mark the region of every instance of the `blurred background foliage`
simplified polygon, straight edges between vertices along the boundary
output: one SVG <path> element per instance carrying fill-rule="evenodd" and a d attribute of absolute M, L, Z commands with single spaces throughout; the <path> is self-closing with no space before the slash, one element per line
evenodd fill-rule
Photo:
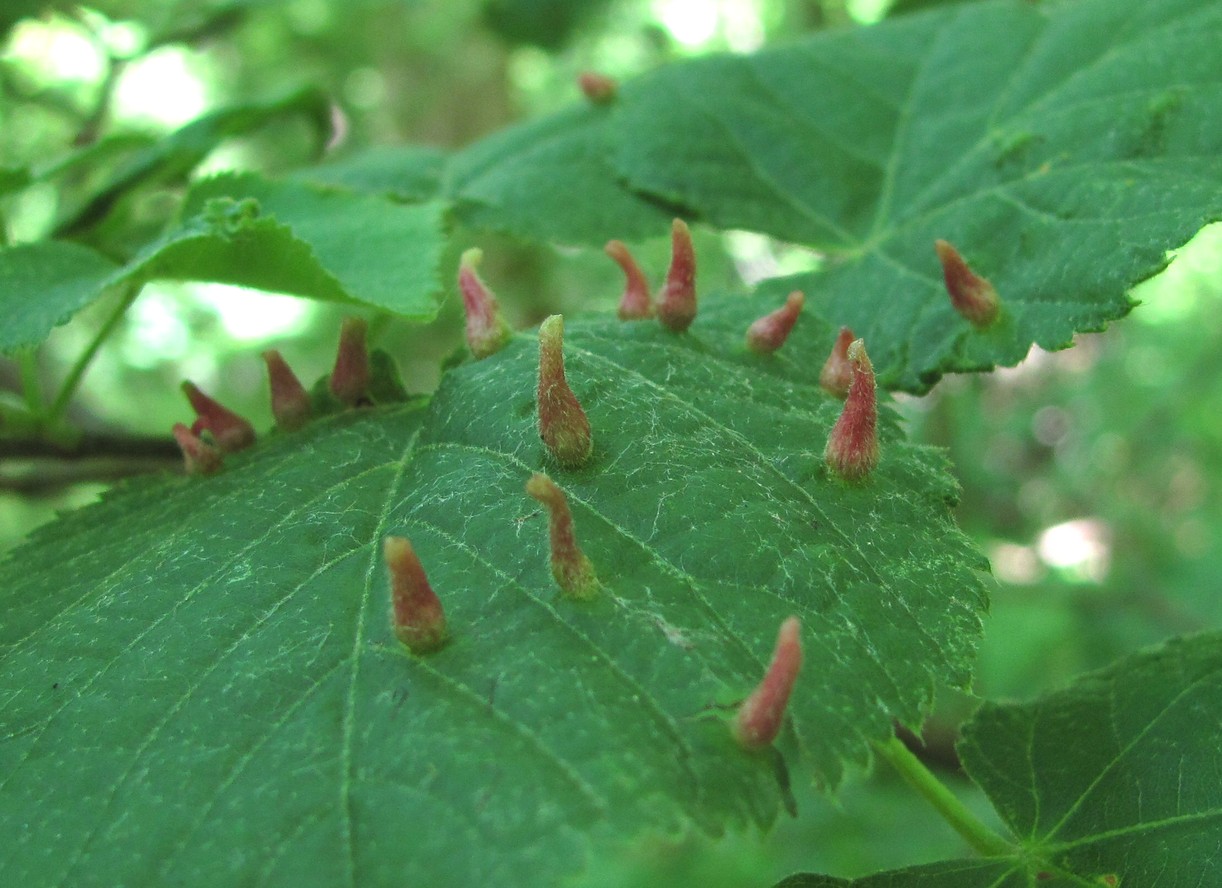
<path fill-rule="evenodd" d="M 11 244 L 70 234 L 122 259 L 170 217 L 187 181 L 225 170 L 252 169 L 285 176 L 385 146 L 458 147 L 516 121 L 576 101 L 576 74 L 593 69 L 624 79 L 673 59 L 715 51 L 745 52 L 822 28 L 842 27 L 938 5 L 934 0 L 743 0 L 450 0 L 446 3 L 319 0 L 219 0 L 209 3 L 112 0 L 84 6 L 26 1 L 0 8 L 0 235 Z M 957 519 L 991 557 L 997 582 L 975 691 L 990 698 L 1028 697 L 1150 642 L 1222 623 L 1219 470 L 1222 466 L 1222 327 L 1211 321 L 1222 306 L 1222 231 L 1215 225 L 1182 249 L 1164 274 L 1140 286 L 1131 318 L 1056 355 L 1035 350 L 1021 366 L 987 375 L 945 379 L 929 396 L 900 401 L 914 439 L 949 449 L 964 487 Z M 229 287 L 155 283 L 146 287 L 95 357 L 66 417 L 75 431 L 167 441 L 170 424 L 190 417 L 178 383 L 188 377 L 265 428 L 271 424 L 258 352 L 279 347 L 306 380 L 327 373 L 343 308 Z M 763 836 L 654 840 L 600 870 L 594 884 L 762 885 L 800 868 L 850 875 L 968 852 L 948 827 L 886 772 L 855 777 L 835 802 L 799 784 L 800 817 Z M 483 270 L 520 326 L 552 311 L 613 307 L 622 287 L 618 269 L 597 251 L 565 250 L 456 230 L 448 270 L 462 248 L 479 244 L 488 255 Z M 61 510 L 87 502 L 124 473 L 172 468 L 155 445 L 146 459 L 61 460 L 0 450 L 0 552 Z M 174 144 L 166 137 L 210 111 L 291 94 L 315 86 L 331 99 L 329 110 L 274 115 L 261 125 L 163 159 L 111 206 L 100 224 L 81 225 L 82 214 L 129 171 L 141 151 Z M 57 330 L 37 352 L 0 364 L 1 441 L 19 431 L 22 405 L 53 393 L 115 308 L 105 299 Z M 810 253 L 750 233 L 698 231 L 702 287 L 744 290 L 760 278 L 812 266 Z M 461 342 L 459 302 L 448 279 L 437 321 L 421 328 L 371 314 L 373 340 L 399 358 L 409 389 L 426 392 L 436 384 L 443 359 Z M 974 698 L 948 691 L 926 730 L 931 752 L 972 806 L 987 815 L 987 802 L 955 775 L 951 741 Z M 668 244 L 662 236 L 637 247 L 645 268 L 664 268 Z"/>

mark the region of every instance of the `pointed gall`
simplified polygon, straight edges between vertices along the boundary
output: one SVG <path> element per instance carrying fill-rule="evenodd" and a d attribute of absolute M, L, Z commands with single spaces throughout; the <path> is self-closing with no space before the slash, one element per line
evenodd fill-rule
<path fill-rule="evenodd" d="M 336 361 L 329 380 L 329 390 L 340 402 L 349 407 L 369 405 L 370 361 L 366 342 L 367 322 L 359 318 L 346 318 L 342 323 Z"/>
<path fill-rule="evenodd" d="M 219 449 L 206 442 L 183 423 L 175 423 L 172 429 L 172 433 L 184 456 L 185 471 L 189 474 L 211 475 L 222 467 L 222 455 Z"/>
<path fill-rule="evenodd" d="M 599 586 L 592 563 L 580 549 L 576 541 L 572 517 L 563 491 L 545 474 L 535 473 L 526 484 L 526 492 L 549 510 L 550 561 L 552 573 L 564 596 L 578 600 L 590 600 L 597 594 Z"/>
<path fill-rule="evenodd" d="M 262 356 L 267 366 L 270 389 L 272 411 L 277 427 L 284 431 L 292 431 L 300 428 L 308 422 L 312 411 L 310 397 L 297 377 L 279 352 L 273 349 L 262 352 Z"/>
<path fill-rule="evenodd" d="M 674 219 L 672 226 L 672 259 L 658 301 L 658 316 L 663 325 L 676 332 L 684 332 L 695 319 L 697 311 L 695 284 L 695 255 L 689 228 L 682 219 Z"/>
<path fill-rule="evenodd" d="M 466 337 L 470 350 L 477 360 L 490 356 L 500 350 L 510 339 L 512 331 L 501 315 L 499 304 L 491 290 L 478 275 L 477 269 L 482 259 L 482 251 L 476 247 L 465 251 L 461 256 L 458 281 L 466 316 Z"/>
<path fill-rule="evenodd" d="M 578 83 L 583 94 L 592 104 L 603 105 L 608 104 L 615 99 L 618 89 L 618 85 L 616 80 L 606 75 L 591 71 L 585 71 L 579 74 Z"/>
<path fill-rule="evenodd" d="M 802 663 L 802 653 L 799 636 L 800 623 L 797 617 L 789 617 L 781 625 L 771 663 L 762 681 L 747 699 L 740 705 L 732 726 L 734 737 L 741 746 L 750 750 L 760 749 L 772 743 L 779 734 L 783 724 L 786 706 Z"/>
<path fill-rule="evenodd" d="M 783 345 L 795 325 L 804 303 L 804 293 L 794 290 L 787 298 L 785 305 L 753 322 L 747 331 L 746 340 L 748 348 L 757 353 L 764 354 L 776 351 Z"/>
<path fill-rule="evenodd" d="M 876 428 L 877 422 L 876 390 L 874 372 L 862 339 L 857 339 L 849 346 L 847 356 L 853 372 L 852 380 L 842 413 L 832 430 L 825 449 L 825 462 L 835 474 L 848 481 L 854 482 L 862 480 L 872 472 L 879 460 L 879 447 Z"/>
<path fill-rule="evenodd" d="M 563 466 L 576 467 L 585 463 L 592 453 L 592 436 L 590 424 L 582 407 L 566 381 L 563 352 L 563 316 L 553 315 L 543 321 L 539 330 L 540 357 L 537 395 L 539 431 L 542 439 L 555 459 Z"/>
<path fill-rule="evenodd" d="M 945 283 L 953 306 L 959 313 L 977 327 L 986 327 L 995 321 L 1000 311 L 1000 302 L 997 292 L 988 280 L 974 273 L 954 246 L 943 239 L 935 241 L 935 248 L 942 266 Z"/>
<path fill-rule="evenodd" d="M 648 319 L 654 316 L 655 310 L 649 290 L 649 286 L 642 272 L 625 244 L 617 240 L 611 240 L 605 245 L 604 252 L 620 266 L 625 276 L 625 288 L 618 309 L 618 317 L 622 320 Z"/>
<path fill-rule="evenodd" d="M 848 348 L 855 338 L 851 328 L 842 325 L 837 338 L 820 374 L 820 386 L 831 395 L 843 399 L 847 396 L 852 380 L 853 370 L 848 358 Z"/>
<path fill-rule="evenodd" d="M 183 381 L 182 388 L 198 417 L 191 427 L 191 431 L 198 436 L 203 431 L 209 431 L 218 448 L 223 452 L 236 452 L 252 445 L 255 440 L 255 432 L 251 423 L 204 393 L 190 381 Z"/>
<path fill-rule="evenodd" d="M 448 638 L 445 616 L 441 603 L 429 583 L 419 559 L 408 539 L 396 536 L 389 536 L 384 539 L 383 553 L 390 580 L 392 628 L 397 638 L 415 654 L 429 653 L 442 647 Z"/>

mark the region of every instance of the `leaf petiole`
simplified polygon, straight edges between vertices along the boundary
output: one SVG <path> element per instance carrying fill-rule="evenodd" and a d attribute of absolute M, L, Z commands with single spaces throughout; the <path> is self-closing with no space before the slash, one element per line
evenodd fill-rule
<path fill-rule="evenodd" d="M 44 417 L 47 426 L 53 425 L 62 415 L 75 392 L 85 372 L 100 348 L 116 327 L 141 291 L 142 282 L 130 282 L 124 285 L 121 297 L 113 312 L 108 316 L 89 344 L 74 363 Z"/>
<path fill-rule="evenodd" d="M 1014 846 L 979 820 L 894 734 L 886 742 L 873 744 L 876 752 L 890 763 L 913 788 L 934 807 L 943 818 L 978 852 L 986 857 L 1009 856 L 1017 853 Z"/>

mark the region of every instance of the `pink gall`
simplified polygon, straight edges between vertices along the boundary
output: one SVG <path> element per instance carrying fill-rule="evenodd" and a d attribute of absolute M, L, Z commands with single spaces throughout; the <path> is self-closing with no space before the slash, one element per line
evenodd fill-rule
<path fill-rule="evenodd" d="M 183 454 L 186 473 L 190 475 L 210 475 L 218 471 L 222 466 L 222 454 L 218 448 L 206 442 L 183 423 L 175 423 L 172 429 L 172 433 Z"/>
<path fill-rule="evenodd" d="M 732 723 L 732 732 L 738 744 L 749 751 L 769 746 L 779 734 L 784 722 L 786 707 L 801 667 L 803 658 L 800 641 L 800 623 L 797 617 L 789 617 L 781 625 L 771 662 L 762 681 L 740 706 Z"/>
<path fill-rule="evenodd" d="M 616 97 L 618 90 L 618 84 L 616 80 L 607 75 L 591 71 L 584 71 L 578 75 L 578 84 L 585 98 L 593 104 L 602 105 L 611 103 Z"/>
<path fill-rule="evenodd" d="M 618 318 L 626 321 L 652 318 L 655 312 L 647 280 L 625 244 L 617 240 L 607 242 L 604 252 L 619 265 L 625 276 L 625 287 L 618 308 Z"/>
<path fill-rule="evenodd" d="M 572 516 L 564 493 L 546 474 L 535 473 L 526 484 L 527 493 L 546 507 L 549 513 L 550 563 L 553 576 L 562 593 L 567 597 L 578 600 L 590 600 L 596 596 L 599 586 L 593 565 L 577 545 Z"/>
<path fill-rule="evenodd" d="M 478 361 L 500 351 L 513 335 L 510 327 L 502 317 L 499 304 L 494 294 L 477 273 L 477 269 L 482 260 L 483 252 L 476 247 L 465 251 L 461 256 L 458 278 L 459 289 L 462 296 L 466 318 L 466 338 L 471 352 Z"/>
<path fill-rule="evenodd" d="M 837 338 L 820 374 L 820 386 L 831 395 L 843 399 L 847 396 L 851 384 L 853 373 L 852 366 L 848 358 L 848 347 L 856 339 L 851 329 L 847 327 L 841 327 Z"/>
<path fill-rule="evenodd" d="M 659 296 L 657 309 L 660 322 L 669 329 L 676 332 L 683 332 L 691 325 L 697 315 L 697 303 L 695 285 L 696 267 L 694 249 L 689 228 L 682 219 L 674 219 L 672 226 L 672 256 L 667 275 Z"/>
<path fill-rule="evenodd" d="M 225 407 L 202 391 L 190 381 L 183 381 L 182 388 L 197 416 L 190 430 L 197 435 L 204 431 L 208 432 L 219 449 L 226 453 L 235 452 L 251 446 L 255 441 L 255 430 L 248 420 Z"/>
<path fill-rule="evenodd" d="M 986 279 L 973 272 L 956 248 L 946 241 L 940 239 L 935 242 L 935 249 L 942 266 L 945 285 L 955 310 L 978 328 L 987 327 L 997 319 L 1000 311 L 1000 299 L 992 284 Z"/>
<path fill-rule="evenodd" d="M 580 403 L 568 384 L 565 373 L 563 350 L 563 336 L 564 324 L 562 315 L 552 315 L 543 321 L 539 330 L 539 367 L 537 396 L 538 420 L 540 436 L 551 454 L 564 467 L 578 467 L 585 463 L 592 453 L 592 434 L 589 421 Z"/>
<path fill-rule="evenodd" d="M 389 577 L 391 597 L 391 624 L 396 637 L 415 654 L 424 654 L 440 649 L 449 638 L 444 610 L 429 582 L 420 561 L 409 540 L 398 536 L 387 536 L 383 543 L 383 555 Z"/>
<path fill-rule="evenodd" d="M 262 355 L 267 367 L 273 416 L 277 427 L 284 431 L 291 431 L 301 428 L 309 421 L 312 411 L 311 400 L 303 385 L 279 352 L 275 349 L 264 351 Z"/>
<path fill-rule="evenodd" d="M 366 406 L 371 403 L 369 395 L 370 363 L 367 345 L 367 322 L 359 318 L 346 318 L 342 323 L 336 361 L 329 379 L 329 389 L 336 399 L 348 407 Z"/>
<path fill-rule="evenodd" d="M 804 294 L 798 290 L 789 294 L 783 306 L 753 322 L 747 331 L 746 340 L 749 349 L 760 354 L 771 353 L 781 348 L 794 328 L 804 303 Z"/>
<path fill-rule="evenodd" d="M 873 369 L 862 340 L 857 339 L 849 347 L 847 355 L 853 371 L 852 380 L 842 413 L 832 430 L 825 449 L 825 462 L 835 475 L 850 482 L 862 482 L 876 467 L 880 457 L 877 429 L 876 383 Z"/>

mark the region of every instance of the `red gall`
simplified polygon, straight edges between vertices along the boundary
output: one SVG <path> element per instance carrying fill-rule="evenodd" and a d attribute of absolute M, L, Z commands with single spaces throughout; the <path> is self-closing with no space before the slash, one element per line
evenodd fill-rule
<path fill-rule="evenodd" d="M 746 336 L 747 345 L 750 350 L 762 354 L 771 353 L 781 348 L 793 329 L 804 304 L 804 294 L 798 290 L 789 294 L 783 306 L 753 322 L 748 329 Z"/>
<path fill-rule="evenodd" d="M 448 638 L 445 615 L 441 603 L 429 583 L 420 561 L 408 539 L 397 536 L 389 536 L 384 539 L 383 554 L 389 577 L 391 597 L 391 624 L 396 637 L 415 654 L 429 653 L 442 647 Z"/>
<path fill-rule="evenodd" d="M 634 258 L 625 244 L 617 240 L 611 240 L 605 245 L 604 252 L 619 265 L 625 276 L 625 288 L 618 307 L 618 318 L 626 321 L 652 318 L 655 312 L 648 283 Z"/>
<path fill-rule="evenodd" d="M 172 433 L 183 454 L 186 474 L 210 475 L 218 471 L 222 466 L 222 455 L 219 449 L 206 442 L 183 423 L 175 423 L 172 428 Z"/>
<path fill-rule="evenodd" d="M 842 479 L 853 482 L 864 480 L 877 466 L 880 454 L 876 427 L 877 423 L 876 387 L 873 369 L 862 340 L 858 339 L 849 346 L 847 356 L 853 372 L 852 380 L 842 413 L 832 430 L 825 449 L 825 461 L 829 468 Z"/>
<path fill-rule="evenodd" d="M 695 319 L 697 311 L 695 284 L 696 265 L 693 245 L 689 228 L 682 219 L 674 219 L 672 226 L 672 259 L 658 301 L 658 317 L 663 325 L 676 332 L 684 332 Z"/>
<path fill-rule="evenodd" d="M 935 241 L 935 248 L 942 267 L 946 287 L 955 310 L 977 327 L 986 327 L 995 321 L 1000 312 L 1000 301 L 997 292 L 989 281 L 973 272 L 956 248 L 946 241 L 940 239 Z"/>
<path fill-rule="evenodd" d="M 842 326 L 831 351 L 822 369 L 819 381 L 821 387 L 831 395 L 843 399 L 847 396 L 853 376 L 852 367 L 848 359 L 848 347 L 856 339 L 851 329 L 846 326 Z"/>
<path fill-rule="evenodd" d="M 349 407 L 363 406 L 371 403 L 369 395 L 370 363 L 366 339 L 367 335 L 367 322 L 359 318 L 346 318 L 342 323 L 336 361 L 329 380 L 329 390 L 340 402 Z"/>
<path fill-rule="evenodd" d="M 608 104 L 615 99 L 618 89 L 618 84 L 616 80 L 607 75 L 591 71 L 584 71 L 578 75 L 578 84 L 584 96 L 592 103 L 598 105 Z"/>
<path fill-rule="evenodd" d="M 496 353 L 508 342 L 512 335 L 510 327 L 502 317 L 498 301 L 493 293 L 477 273 L 477 269 L 482 260 L 482 250 L 472 247 L 463 253 L 460 260 L 458 282 L 466 316 L 466 338 L 473 356 L 478 360 Z"/>
<path fill-rule="evenodd" d="M 277 427 L 284 431 L 292 431 L 300 428 L 308 422 L 312 411 L 311 401 L 308 393 L 281 354 L 273 349 L 262 353 L 268 372 L 272 411 Z"/>
<path fill-rule="evenodd" d="M 549 510 L 550 563 L 553 576 L 562 593 L 567 597 L 579 600 L 590 600 L 597 594 L 599 586 L 593 565 L 577 545 L 572 517 L 564 492 L 545 474 L 535 473 L 526 484 L 526 492 Z"/>
<path fill-rule="evenodd" d="M 539 430 L 541 438 L 554 458 L 563 466 L 576 467 L 586 463 L 592 452 L 592 434 L 590 424 L 582 406 L 566 381 L 563 351 L 563 334 L 564 324 L 562 315 L 552 315 L 543 321 L 539 330 L 539 367 L 537 397 Z"/>
<path fill-rule="evenodd" d="M 784 621 L 780 628 L 772 660 L 762 681 L 740 706 L 732 725 L 732 732 L 739 745 L 748 750 L 760 749 L 771 744 L 779 734 L 783 725 L 786 707 L 802 664 L 802 653 L 800 641 L 800 620 L 792 615 Z"/>
<path fill-rule="evenodd" d="M 204 431 L 208 432 L 219 449 L 226 453 L 238 451 L 250 446 L 255 442 L 255 430 L 249 421 L 225 407 L 202 391 L 190 381 L 183 381 L 182 388 L 197 416 L 190 429 L 196 436 Z"/>

